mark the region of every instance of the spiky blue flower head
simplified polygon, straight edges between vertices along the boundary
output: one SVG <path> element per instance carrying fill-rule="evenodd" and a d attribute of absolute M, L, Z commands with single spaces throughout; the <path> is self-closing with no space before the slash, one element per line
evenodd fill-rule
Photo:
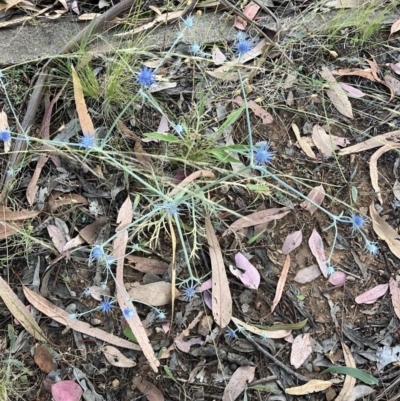
<path fill-rule="evenodd" d="M 163 203 L 155 206 L 156 210 L 165 210 L 168 214 L 169 216 L 174 217 L 178 215 L 179 213 L 179 206 L 174 202 L 165 202 Z"/>
<path fill-rule="evenodd" d="M 248 36 L 247 35 L 246 33 L 242 31 L 238 31 L 236 34 L 236 39 L 237 43 L 239 41 L 246 40 Z"/>
<path fill-rule="evenodd" d="M 92 290 L 90 288 L 86 288 L 83 292 L 83 294 L 81 294 L 85 297 L 89 297 L 92 293 Z"/>
<path fill-rule="evenodd" d="M 175 125 L 174 129 L 178 135 L 181 135 L 185 133 L 185 130 L 182 124 L 179 123 Z"/>
<path fill-rule="evenodd" d="M 98 307 L 99 310 L 103 313 L 108 313 L 112 310 L 113 304 L 112 306 L 112 301 L 108 298 L 107 298 L 102 301 L 101 301 L 99 306 Z"/>
<path fill-rule="evenodd" d="M 240 58 L 245 54 L 249 52 L 253 47 L 253 45 L 251 41 L 248 39 L 244 38 L 238 41 L 237 41 L 234 47 L 236 49 L 236 53 L 239 57 Z"/>
<path fill-rule="evenodd" d="M 192 285 L 193 286 L 188 286 L 188 287 L 184 289 L 183 296 L 184 300 L 188 302 L 191 302 L 193 298 L 196 294 L 196 287 Z"/>
<path fill-rule="evenodd" d="M 265 142 L 261 142 L 257 143 L 254 147 L 253 154 L 255 164 L 260 165 L 268 164 L 272 164 L 272 160 L 274 156 L 274 152 L 270 150 L 270 144 L 271 143 L 263 141 Z"/>
<path fill-rule="evenodd" d="M 367 240 L 366 242 L 365 249 L 370 255 L 377 255 L 379 251 L 379 248 L 376 242 L 371 242 Z"/>
<path fill-rule="evenodd" d="M 195 17 L 191 15 L 190 15 L 185 18 L 187 19 L 182 19 L 182 24 L 183 22 L 184 27 L 190 29 L 194 27 L 195 21 Z"/>
<path fill-rule="evenodd" d="M 352 227 L 352 233 L 363 228 L 366 222 L 366 220 L 363 216 L 352 213 L 351 215 Z"/>
<path fill-rule="evenodd" d="M 189 49 L 192 54 L 196 55 L 200 54 L 201 50 L 201 47 L 199 43 L 194 43 L 190 45 Z"/>
<path fill-rule="evenodd" d="M 4 142 L 8 142 L 11 138 L 11 134 L 9 130 L 0 130 L 0 140 Z"/>
<path fill-rule="evenodd" d="M 99 245 L 96 245 L 91 251 L 90 257 L 93 259 L 97 260 L 101 260 L 105 255 L 105 253 L 103 247 Z"/>
<path fill-rule="evenodd" d="M 2 70 L 0 70 L 0 79 L 1 79 L 5 77 L 4 72 L 3 74 Z"/>
<path fill-rule="evenodd" d="M 335 271 L 335 267 L 332 265 L 328 264 L 327 269 L 327 275 L 329 276 L 333 275 Z"/>
<path fill-rule="evenodd" d="M 78 315 L 77 313 L 71 313 L 70 315 L 69 313 L 69 317 L 72 321 L 73 320 L 77 319 Z"/>
<path fill-rule="evenodd" d="M 84 148 L 87 149 L 94 148 L 95 146 L 95 139 L 94 135 L 86 134 L 84 134 L 80 139 L 79 145 Z"/>
<path fill-rule="evenodd" d="M 122 312 L 123 312 L 123 317 L 127 320 L 132 318 L 136 316 L 136 311 L 134 309 L 130 308 L 124 308 Z"/>
<path fill-rule="evenodd" d="M 140 85 L 144 86 L 149 87 L 154 83 L 155 79 L 155 72 L 146 66 L 143 66 L 139 71 L 137 75 L 137 81 Z"/>
<path fill-rule="evenodd" d="M 166 319 L 167 315 L 165 311 L 161 309 L 155 309 L 155 310 L 157 314 L 157 319 L 162 320 Z"/>
<path fill-rule="evenodd" d="M 229 339 L 233 339 L 232 340 L 237 338 L 236 330 L 231 329 L 233 328 L 228 327 L 226 330 L 226 335 Z"/>

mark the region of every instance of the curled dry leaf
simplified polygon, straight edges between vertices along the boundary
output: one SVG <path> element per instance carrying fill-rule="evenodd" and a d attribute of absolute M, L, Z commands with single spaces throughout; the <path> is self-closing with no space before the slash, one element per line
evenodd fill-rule
<path fill-rule="evenodd" d="M 352 107 L 350 102 L 345 92 L 337 82 L 334 76 L 331 71 L 327 67 L 323 67 L 321 71 L 321 75 L 329 84 L 330 89 L 326 92 L 328 96 L 337 110 L 346 117 L 353 118 Z"/>
<path fill-rule="evenodd" d="M 221 330 L 229 324 L 232 314 L 232 300 L 228 281 L 221 249 L 210 219 L 208 215 L 205 220 L 206 235 L 209 246 L 209 252 L 211 261 L 212 273 L 212 309 L 214 321 L 220 326 Z"/>
<path fill-rule="evenodd" d="M 277 339 L 284 338 L 290 334 L 292 330 L 286 330 L 282 329 L 278 330 L 264 330 L 246 323 L 234 317 L 232 317 L 232 321 L 236 324 L 242 327 L 247 331 L 265 338 Z"/>
<path fill-rule="evenodd" d="M 338 153 L 339 156 L 351 154 L 360 152 L 364 151 L 385 145 L 392 145 L 396 142 L 400 142 L 400 130 L 395 130 L 397 131 L 392 131 L 369 139 L 365 141 L 349 147 L 345 149 L 341 149 Z"/>
<path fill-rule="evenodd" d="M 251 109 L 254 114 L 262 119 L 263 124 L 270 124 L 274 121 L 272 115 L 265 110 L 254 101 L 250 99 L 247 103 L 248 107 Z M 241 96 L 237 96 L 233 101 L 235 103 L 239 105 L 240 106 L 244 106 L 244 102 L 242 97 Z"/>
<path fill-rule="evenodd" d="M 36 339 L 43 342 L 47 343 L 48 341 L 44 333 L 35 320 L 29 311 L 18 297 L 12 290 L 6 281 L 0 276 L 0 296 L 3 300 L 6 306 L 15 319 L 17 319 L 24 328 L 30 334 Z"/>
<path fill-rule="evenodd" d="M 372 186 L 374 189 L 376 193 L 378 199 L 381 205 L 383 204 L 383 200 L 381 194 L 381 193 L 378 182 L 378 171 L 377 162 L 381 155 L 386 152 L 394 149 L 395 148 L 400 148 L 400 144 L 389 144 L 391 145 L 386 145 L 377 150 L 371 157 L 370 160 L 370 175 Z"/>
<path fill-rule="evenodd" d="M 374 287 L 360 295 L 355 298 L 355 302 L 358 304 L 370 304 L 374 303 L 381 297 L 386 293 L 389 287 L 389 284 L 382 284 Z"/>
<path fill-rule="evenodd" d="M 140 351 L 141 349 L 139 346 L 127 340 L 118 337 L 112 334 L 97 328 L 92 327 L 90 324 L 76 319 L 72 319 L 68 313 L 62 309 L 54 305 L 45 298 L 26 287 L 23 287 L 24 294 L 29 302 L 37 309 L 44 314 L 57 322 L 77 331 L 88 335 L 117 346 Z M 46 341 L 43 338 L 39 341 Z M 19 317 L 18 321 L 22 321 Z M 38 328 L 41 332 L 39 326 Z"/>
<path fill-rule="evenodd" d="M 338 396 L 335 401 L 348 401 L 352 396 L 356 382 L 356 378 L 355 378 L 347 374 L 342 388 Z M 350 350 L 344 342 L 342 342 L 342 347 L 346 364 L 346 366 L 352 368 L 356 368 L 355 361 L 350 351 Z"/>
<path fill-rule="evenodd" d="M 146 303 L 153 306 L 160 306 L 170 304 L 172 301 L 172 289 L 171 284 L 163 281 L 159 281 L 157 282 L 151 283 L 143 285 L 137 282 L 131 283 L 126 283 L 125 287 L 128 292 L 129 297 L 134 300 L 139 302 Z M 181 292 L 174 288 L 175 298 L 181 295 Z"/>
<path fill-rule="evenodd" d="M 396 315 L 400 320 L 400 276 L 396 276 L 396 280 L 392 277 L 390 280 L 389 285 L 390 289 L 390 293 L 392 297 L 392 301 L 393 307 Z"/>
<path fill-rule="evenodd" d="M 241 229 L 266 223 L 271 221 L 280 219 L 287 215 L 291 210 L 291 209 L 287 207 L 281 208 L 273 208 L 260 211 L 256 212 L 244 217 L 240 218 L 230 225 L 230 227 L 224 232 L 222 236 L 228 235 L 227 234 L 232 231 L 235 232 Z"/>
<path fill-rule="evenodd" d="M 229 382 L 225 388 L 222 398 L 222 401 L 235 401 L 239 396 L 246 388 L 248 383 L 252 382 L 254 380 L 255 372 L 255 367 L 251 366 L 241 366 L 234 372 L 229 381 Z"/>
<path fill-rule="evenodd" d="M 302 284 L 313 281 L 313 280 L 317 278 L 321 275 L 321 271 L 318 265 L 313 265 L 299 270 L 294 279 L 294 281 L 295 281 Z"/>
<path fill-rule="evenodd" d="M 299 246 L 302 242 L 302 231 L 300 230 L 292 233 L 287 236 L 282 247 L 282 252 L 285 256 L 286 255 L 290 253 Z"/>
<path fill-rule="evenodd" d="M 310 334 L 307 333 L 296 336 L 293 342 L 291 350 L 290 361 L 291 365 L 298 369 L 302 365 L 312 352 L 311 340 L 310 339 Z"/>
<path fill-rule="evenodd" d="M 318 232 L 314 229 L 309 239 L 309 245 L 310 249 L 317 261 L 319 267 L 321 271 L 325 278 L 329 277 L 328 276 L 327 272 L 326 259 L 324 251 L 324 247 L 322 239 Z"/>
<path fill-rule="evenodd" d="M 260 274 L 258 271 L 249 261 L 243 254 L 237 253 L 235 256 L 235 262 L 241 274 L 237 276 L 247 288 L 253 289 L 257 290 L 259 286 L 260 282 Z"/>
<path fill-rule="evenodd" d="M 136 366 L 136 363 L 132 360 L 123 355 L 118 349 L 112 346 L 105 346 L 102 351 L 105 357 L 110 364 L 117 367 L 128 368 L 130 368 Z"/>
<path fill-rule="evenodd" d="M 302 150 L 305 152 L 307 156 L 313 159 L 316 159 L 316 156 L 307 140 L 301 136 L 300 131 L 297 125 L 293 123 L 292 126 L 293 131 L 295 134 L 297 140 Z"/>
<path fill-rule="evenodd" d="M 400 237 L 398 233 L 383 219 L 379 216 L 375 209 L 374 202 L 370 206 L 370 214 L 372 221 L 372 225 L 373 229 L 380 239 L 386 242 L 389 248 L 394 255 L 400 258 Z"/>
<path fill-rule="evenodd" d="M 314 379 L 301 386 L 293 387 L 285 389 L 285 393 L 291 395 L 304 395 L 311 394 L 317 392 L 323 391 L 331 387 L 333 383 L 331 381 L 317 380 Z"/>
<path fill-rule="evenodd" d="M 324 199 L 325 195 L 325 191 L 323 186 L 321 183 L 321 185 L 315 188 L 313 188 L 307 196 L 313 203 L 307 200 L 306 200 L 300 204 L 300 205 L 303 209 L 308 211 L 312 216 L 318 208 L 317 207 L 314 203 L 315 203 L 320 206 L 322 203 Z"/>
<path fill-rule="evenodd" d="M 164 397 L 160 390 L 153 384 L 146 380 L 141 378 L 142 377 L 133 377 L 132 382 L 141 393 L 146 397 L 148 401 L 164 401 Z"/>
<path fill-rule="evenodd" d="M 204 341 L 199 337 L 194 337 L 188 340 L 184 340 L 183 338 L 179 337 L 178 337 L 174 339 L 174 342 L 177 348 L 183 352 L 188 353 L 190 350 L 191 346 L 196 345 L 203 345 Z"/>
<path fill-rule="evenodd" d="M 57 369 L 57 365 L 53 360 L 53 356 L 50 350 L 47 346 L 43 345 L 36 347 L 34 353 L 34 360 L 35 362 L 42 371 L 46 373 L 49 373 L 54 370 Z"/>

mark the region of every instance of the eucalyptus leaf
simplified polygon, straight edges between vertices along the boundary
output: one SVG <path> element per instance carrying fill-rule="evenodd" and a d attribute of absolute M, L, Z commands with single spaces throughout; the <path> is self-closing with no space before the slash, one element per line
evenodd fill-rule
<path fill-rule="evenodd" d="M 323 371 L 321 374 L 328 373 L 335 373 L 348 375 L 354 377 L 367 384 L 372 385 L 376 385 L 379 383 L 378 379 L 377 379 L 368 373 L 356 368 L 347 367 L 339 366 L 334 366 Z"/>

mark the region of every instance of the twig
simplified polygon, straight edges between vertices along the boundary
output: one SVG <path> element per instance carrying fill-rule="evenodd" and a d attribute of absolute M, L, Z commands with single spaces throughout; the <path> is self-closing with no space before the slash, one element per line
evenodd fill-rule
<path fill-rule="evenodd" d="M 60 50 L 59 54 L 67 54 L 87 36 L 100 30 L 108 23 L 117 16 L 131 7 L 135 0 L 123 0 L 122 2 L 114 6 L 78 33 Z M 26 134 L 35 121 L 36 114 L 43 95 L 43 89 L 48 77 L 47 73 L 52 64 L 52 60 L 48 60 L 42 68 L 28 104 L 26 112 L 20 128 L 20 134 Z M 20 162 L 27 147 L 27 141 L 21 140 L 14 142 L 13 151 L 9 160 L 8 167 L 3 171 L 7 171 L 11 168 L 15 169 Z M 8 175 L 4 173 L 1 179 L 0 184 L 1 191 L 0 198 L 0 202 L 4 204 L 7 198 L 7 193 L 11 183 L 11 180 L 15 179 L 15 175 Z"/>
<path fill-rule="evenodd" d="M 308 378 L 297 373 L 291 369 L 281 362 L 267 351 L 248 335 L 249 336 L 246 336 L 247 340 L 252 344 L 266 357 L 271 360 L 282 369 L 287 373 L 294 376 L 300 381 L 304 382 L 308 382 L 309 380 Z"/>

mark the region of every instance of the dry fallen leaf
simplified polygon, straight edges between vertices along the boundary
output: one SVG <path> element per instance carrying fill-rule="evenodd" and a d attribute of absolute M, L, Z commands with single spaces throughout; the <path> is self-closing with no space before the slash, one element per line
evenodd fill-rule
<path fill-rule="evenodd" d="M 224 236 L 231 232 L 235 232 L 243 228 L 264 224 L 271 221 L 280 219 L 287 215 L 291 210 L 291 209 L 287 207 L 281 208 L 273 208 L 255 212 L 247 216 L 240 218 L 230 225 L 228 229 L 224 232 L 222 236 Z"/>
<path fill-rule="evenodd" d="M 390 75 L 385 75 L 384 80 L 388 86 L 392 89 L 394 94 L 398 96 L 399 94 L 400 96 L 400 81 Z"/>
<path fill-rule="evenodd" d="M 347 374 L 342 388 L 338 396 L 334 401 L 348 401 L 352 396 L 356 381 L 357 379 Z M 342 346 L 344 357 L 346 364 L 346 366 L 352 368 L 356 368 L 355 361 L 350 351 L 350 350 L 344 342 L 342 342 Z"/>
<path fill-rule="evenodd" d="M 298 282 L 303 284 L 312 281 L 321 275 L 321 271 L 318 265 L 313 265 L 299 270 L 294 279 L 294 281 Z"/>
<path fill-rule="evenodd" d="M 81 386 L 73 381 L 69 380 L 63 380 L 52 385 L 51 390 L 54 401 L 80 401 L 83 393 Z"/>
<path fill-rule="evenodd" d="M 105 357 L 110 364 L 117 367 L 128 368 L 130 368 L 136 366 L 136 363 L 132 360 L 123 355 L 121 351 L 120 351 L 116 348 L 112 346 L 107 346 L 102 349 L 102 350 Z"/>
<path fill-rule="evenodd" d="M 301 148 L 306 154 L 309 157 L 313 159 L 316 159 L 316 156 L 311 147 L 309 143 L 302 137 L 301 136 L 300 131 L 297 125 L 293 123 L 292 126 L 293 131 L 295 134 L 297 140 Z"/>
<path fill-rule="evenodd" d="M 25 306 L 15 293 L 12 290 L 5 280 L 0 276 L 0 296 L 8 309 L 15 319 L 17 319 L 24 328 L 30 334 L 36 339 L 43 342 L 47 343 L 48 341 L 45 335 L 29 311 L 25 307 Z"/>
<path fill-rule="evenodd" d="M 285 389 L 285 393 L 292 395 L 304 395 L 311 394 L 317 392 L 323 391 L 331 387 L 333 383 L 330 381 L 316 380 L 314 379 L 301 386 L 293 387 Z"/>
<path fill-rule="evenodd" d="M 315 125 L 313 128 L 312 139 L 315 145 L 321 153 L 323 157 L 329 158 L 332 157 L 333 151 L 337 149 L 330 135 L 328 135 L 324 129 L 318 125 Z"/>
<path fill-rule="evenodd" d="M 157 259 L 137 256 L 135 255 L 127 255 L 126 258 L 130 264 L 135 264 L 132 266 L 134 269 L 144 273 L 150 273 L 156 275 L 163 275 L 167 271 L 168 267 L 168 263 L 162 261 Z"/>
<path fill-rule="evenodd" d="M 392 297 L 392 301 L 393 307 L 396 315 L 400 320 L 400 276 L 396 276 L 396 280 L 392 277 L 390 280 L 389 285 L 390 289 L 390 293 Z"/>
<path fill-rule="evenodd" d="M 196 345 L 203 345 L 204 341 L 199 337 L 195 337 L 191 338 L 188 340 L 186 340 L 180 337 L 176 337 L 174 340 L 174 343 L 179 350 L 183 352 L 188 353 L 190 350 L 191 346 Z"/>
<path fill-rule="evenodd" d="M 302 365 L 312 352 L 311 342 L 309 333 L 307 333 L 296 336 L 293 342 L 291 350 L 290 361 L 291 365 L 298 369 Z"/>
<path fill-rule="evenodd" d="M 370 206 L 370 214 L 372 221 L 372 225 L 375 232 L 381 240 L 385 241 L 393 254 L 399 258 L 400 258 L 400 237 L 396 230 L 395 230 L 383 219 L 379 216 L 375 209 L 374 202 Z"/>
<path fill-rule="evenodd" d="M 235 401 L 246 388 L 248 384 L 254 380 L 255 372 L 255 367 L 251 366 L 240 366 L 232 375 L 229 382 L 226 386 L 222 397 L 222 401 Z"/>
<path fill-rule="evenodd" d="M 326 279 L 328 276 L 327 272 L 326 259 L 324 251 L 324 247 L 322 239 L 318 232 L 314 228 L 311 237 L 310 235 L 309 241 L 309 245 L 310 249 L 317 261 L 319 268 Z"/>
<path fill-rule="evenodd" d="M 346 92 L 348 97 L 357 98 L 361 98 L 365 96 L 365 93 L 364 93 L 360 90 L 350 85 L 344 83 L 340 83 L 341 88 Z"/>
<path fill-rule="evenodd" d="M 196 179 L 204 177 L 211 179 L 215 179 L 215 175 L 211 171 L 205 170 L 200 170 L 191 174 L 183 180 L 174 188 L 170 191 L 169 196 L 172 197 L 176 195 L 179 191 L 185 187 L 190 183 Z"/>
<path fill-rule="evenodd" d="M 282 247 L 282 252 L 285 256 L 286 255 L 290 253 L 299 246 L 302 242 L 302 231 L 300 230 L 292 233 L 287 236 Z"/>
<path fill-rule="evenodd" d="M 247 104 L 250 110 L 251 109 L 254 114 L 262 119 L 263 124 L 271 124 L 273 121 L 273 116 L 252 100 L 248 100 Z M 244 106 L 244 102 L 242 97 L 241 96 L 237 96 L 237 97 L 233 99 L 233 102 L 240 106 Z"/>
<path fill-rule="evenodd" d="M 208 215 L 205 220 L 206 235 L 209 246 L 209 252 L 211 261 L 212 273 L 212 309 L 214 320 L 220 327 L 222 331 L 229 323 L 232 316 L 232 300 L 224 262 L 221 250 L 210 219 Z"/>
<path fill-rule="evenodd" d="M 57 365 L 58 364 L 53 361 L 53 356 L 49 348 L 45 345 L 41 345 L 37 347 L 36 347 L 34 351 L 34 361 L 43 372 L 48 373 L 52 372 L 53 370 L 57 369 Z"/>
<path fill-rule="evenodd" d="M 400 30 L 400 19 L 397 20 L 392 24 L 390 32 L 391 35 Z"/>
<path fill-rule="evenodd" d="M 379 298 L 386 294 L 387 291 L 389 287 L 389 284 L 382 284 L 374 287 L 360 295 L 355 298 L 355 302 L 358 304 L 371 304 L 376 302 L 378 298 Z"/>
<path fill-rule="evenodd" d="M 259 286 L 260 282 L 260 274 L 258 271 L 243 254 L 237 253 L 235 256 L 235 262 L 239 275 L 232 273 L 241 280 L 244 285 L 248 288 L 257 290 Z"/>
<path fill-rule="evenodd" d="M 345 92 L 337 82 L 334 76 L 331 71 L 327 67 L 323 67 L 321 71 L 321 75 L 329 84 L 330 89 L 327 90 L 327 94 L 333 104 L 340 113 L 349 118 L 353 118 L 352 107 L 350 102 Z"/>
<path fill-rule="evenodd" d="M 40 177 L 41 172 L 43 168 L 47 162 L 50 156 L 48 155 L 42 155 L 44 154 L 40 155 L 38 160 L 33 174 L 27 188 L 26 193 L 27 200 L 29 205 L 32 206 L 34 203 L 35 197 L 39 187 L 37 183 Z"/>
<path fill-rule="evenodd" d="M 393 193 L 397 200 L 400 200 L 400 182 L 396 179 L 394 184 L 393 187 Z"/>
<path fill-rule="evenodd" d="M 253 2 L 250 2 L 250 3 L 246 5 L 243 11 L 243 14 L 249 18 L 247 19 L 253 20 L 257 14 L 260 8 L 258 5 Z M 245 30 L 248 23 L 248 22 L 239 16 L 237 16 L 235 20 L 234 26 L 238 29 L 241 30 Z"/>
<path fill-rule="evenodd" d="M 232 317 L 232 321 L 236 324 L 242 327 L 247 331 L 260 336 L 264 338 L 277 339 L 283 338 L 287 336 L 291 333 L 291 330 L 264 330 L 246 323 L 234 317 Z"/>
<path fill-rule="evenodd" d="M 170 304 L 172 301 L 172 292 L 171 283 L 166 282 L 162 281 L 141 285 L 139 282 L 130 283 L 126 283 L 125 287 L 128 292 L 129 297 L 133 300 L 154 306 L 160 306 Z M 182 294 L 175 288 L 175 298 Z"/>
<path fill-rule="evenodd" d="M 148 401 L 164 401 L 164 397 L 160 390 L 153 384 L 146 380 L 141 378 L 142 377 L 137 376 L 132 379 L 132 382 L 141 393 L 146 397 Z"/>
<path fill-rule="evenodd" d="M 325 195 L 325 191 L 323 186 L 321 183 L 321 185 L 317 187 L 312 189 L 307 196 L 313 203 L 307 200 L 306 200 L 299 205 L 303 208 L 303 209 L 308 211 L 312 216 L 318 208 L 315 204 L 314 203 L 320 206 L 322 203 L 324 199 Z"/>
<path fill-rule="evenodd" d="M 282 296 L 283 290 L 286 283 L 286 281 L 290 266 L 290 256 L 288 253 L 285 258 L 284 264 L 282 270 L 280 277 L 278 281 L 275 296 L 273 302 L 271 306 L 271 310 L 269 314 L 267 316 L 271 315 L 274 311 L 275 308 L 278 304 Z"/>

